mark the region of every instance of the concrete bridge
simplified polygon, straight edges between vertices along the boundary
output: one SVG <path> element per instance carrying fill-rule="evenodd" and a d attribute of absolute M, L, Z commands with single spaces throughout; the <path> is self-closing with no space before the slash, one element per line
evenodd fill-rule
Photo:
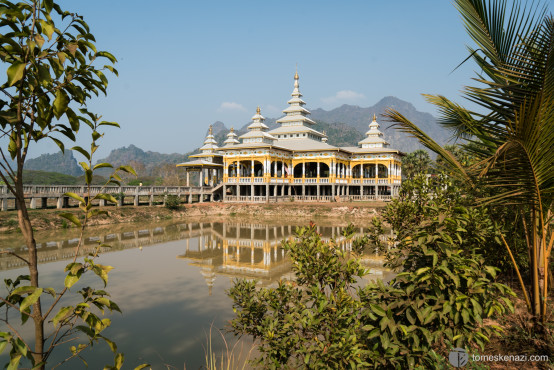
<path fill-rule="evenodd" d="M 181 197 L 186 202 L 191 203 L 194 201 L 201 202 L 214 200 L 214 193 L 221 189 L 220 187 L 204 186 L 111 186 L 104 187 L 100 186 L 91 186 L 89 191 L 88 187 L 84 186 L 66 185 L 24 185 L 24 195 L 30 209 L 47 208 L 48 204 L 55 202 L 56 208 L 60 209 L 65 208 L 77 202 L 63 194 L 70 192 L 74 193 L 86 199 L 89 195 L 94 196 L 100 192 L 111 194 L 118 199 L 118 206 L 124 206 L 126 199 L 133 199 L 132 204 L 136 206 L 144 204 L 152 205 L 156 198 L 165 203 L 166 195 L 176 195 Z M 0 210 L 5 211 L 11 209 L 16 209 L 15 197 L 9 192 L 8 186 L 0 186 Z M 102 206 L 106 205 L 106 200 L 99 200 L 98 205 Z"/>

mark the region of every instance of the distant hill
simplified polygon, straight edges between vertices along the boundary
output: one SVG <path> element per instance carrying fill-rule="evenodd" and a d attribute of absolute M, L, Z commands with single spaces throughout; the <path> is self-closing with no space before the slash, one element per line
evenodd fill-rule
<path fill-rule="evenodd" d="M 133 145 L 129 145 L 128 147 L 122 147 L 111 151 L 108 157 L 98 160 L 97 163 L 107 162 L 111 164 L 115 167 L 122 165 L 130 165 L 134 167 L 139 176 L 152 176 L 164 165 L 171 165 L 174 167 L 175 164 L 185 162 L 193 152 L 189 152 L 184 154 L 175 153 L 169 154 L 165 154 L 157 152 L 145 151 Z M 98 172 L 100 175 L 107 176 L 111 171 L 111 169 L 105 168 Z"/>
<path fill-rule="evenodd" d="M 83 170 L 78 164 L 71 150 L 67 150 L 64 155 L 61 151 L 53 154 L 43 154 L 36 158 L 26 160 L 24 167 L 27 170 L 53 172 L 74 176 L 79 176 L 83 174 Z"/>
<path fill-rule="evenodd" d="M 450 137 L 450 133 L 436 123 L 436 119 L 429 113 L 420 112 L 410 103 L 391 96 L 382 99 L 373 106 L 365 108 L 346 104 L 329 111 L 324 110 L 320 108 L 311 111 L 311 118 L 317 121 L 323 121 L 331 123 L 344 123 L 353 127 L 361 133 L 365 133 L 372 118 L 373 114 L 377 114 L 377 120 L 381 126 L 380 130 L 384 133 L 386 140 L 390 143 L 392 148 L 398 149 L 404 152 L 411 152 L 418 149 L 424 148 L 416 139 L 412 138 L 396 129 L 389 127 L 391 123 L 385 121 L 381 116 L 387 108 L 394 108 L 417 125 L 441 145 L 446 143 Z"/>

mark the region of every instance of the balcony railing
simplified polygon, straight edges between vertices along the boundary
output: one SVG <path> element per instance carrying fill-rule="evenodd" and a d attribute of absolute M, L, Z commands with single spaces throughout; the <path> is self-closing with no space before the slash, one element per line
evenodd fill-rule
<path fill-rule="evenodd" d="M 401 185 L 401 179 L 385 178 L 339 178 L 331 179 L 327 177 L 323 178 L 311 178 L 273 177 L 227 177 L 225 180 L 226 183 L 237 184 L 235 183 L 246 184 L 260 184 L 264 183 L 279 184 L 285 184 L 289 183 L 296 184 L 340 184 L 363 185 L 388 185 L 390 184 Z"/>

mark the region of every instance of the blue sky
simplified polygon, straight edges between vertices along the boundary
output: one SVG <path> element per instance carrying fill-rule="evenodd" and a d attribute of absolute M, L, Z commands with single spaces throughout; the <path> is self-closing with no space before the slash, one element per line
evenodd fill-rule
<path fill-rule="evenodd" d="M 337 1 L 182 1 L 174 0 L 142 1 L 102 0 L 88 1 L 62 0 L 62 8 L 84 16 L 97 40 L 97 48 L 112 52 L 118 59 L 119 78 L 111 77 L 107 96 L 95 100 L 89 105 L 106 119 L 120 122 L 121 130 L 108 129 L 98 157 L 106 156 L 111 149 L 132 144 L 146 150 L 183 153 L 201 145 L 208 125 L 219 120 L 236 127 L 248 123 L 258 104 L 266 117 L 280 117 L 292 90 L 294 70 L 298 63 L 301 90 L 309 109 L 322 108 L 331 109 L 346 103 L 367 107 L 390 95 L 412 102 L 419 110 L 434 113 L 433 107 L 425 102 L 420 93 L 442 94 L 454 99 L 473 75 L 471 62 L 452 73 L 450 72 L 468 55 L 465 46 L 469 41 L 458 13 L 449 0 Z M 41 144 L 30 155 L 56 151 L 55 144 Z"/>

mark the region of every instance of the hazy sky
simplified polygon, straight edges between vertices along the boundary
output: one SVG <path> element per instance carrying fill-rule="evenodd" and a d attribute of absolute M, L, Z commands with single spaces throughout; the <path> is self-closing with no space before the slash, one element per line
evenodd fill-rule
<path fill-rule="evenodd" d="M 106 119 L 119 122 L 123 129 L 109 129 L 98 154 L 105 156 L 112 149 L 133 144 L 145 150 L 183 153 L 201 145 L 208 125 L 218 120 L 238 128 L 248 122 L 259 104 L 265 117 L 279 117 L 290 97 L 296 63 L 300 76 L 300 87 L 309 109 L 321 108 L 331 109 L 346 103 L 367 107 L 390 95 L 412 102 L 419 110 L 436 113 L 421 97 L 421 93 L 443 94 L 454 99 L 473 75 L 472 63 L 450 73 L 467 55 L 465 45 L 470 42 L 457 11 L 449 0 L 288 1 L 196 1 L 160 0 L 156 1 L 104 0 L 87 1 L 63 0 L 62 8 L 84 16 L 97 40 L 98 49 L 111 51 L 118 59 L 119 78 L 111 77 L 107 96 L 94 101 L 89 105 Z M 57 151 L 55 144 L 40 145 L 30 156 Z"/>

